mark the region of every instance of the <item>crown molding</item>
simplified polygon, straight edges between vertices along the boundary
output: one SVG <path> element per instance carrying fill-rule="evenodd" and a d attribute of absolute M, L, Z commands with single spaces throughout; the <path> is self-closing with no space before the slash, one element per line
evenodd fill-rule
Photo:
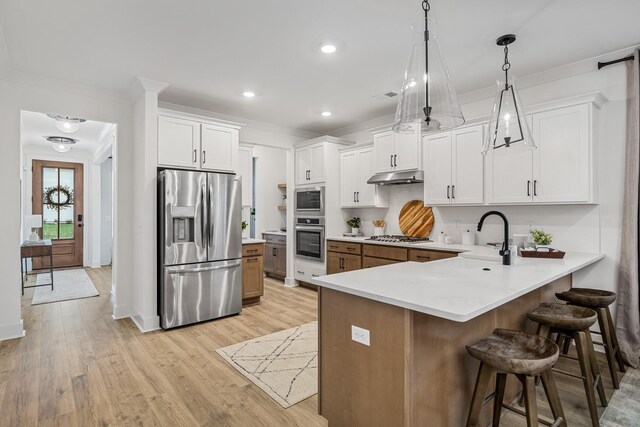
<path fill-rule="evenodd" d="M 148 92 L 159 94 L 169 86 L 169 83 L 167 83 L 139 76 L 137 76 L 133 81 L 128 91 L 129 98 L 134 104 L 137 100 L 143 93 Z"/>

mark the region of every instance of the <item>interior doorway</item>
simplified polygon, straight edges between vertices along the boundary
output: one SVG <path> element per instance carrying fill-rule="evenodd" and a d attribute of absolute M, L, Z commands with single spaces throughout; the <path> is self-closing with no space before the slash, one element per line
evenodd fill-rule
<path fill-rule="evenodd" d="M 40 160 L 32 160 L 32 215 L 42 215 L 42 226 L 39 233 L 40 238 L 44 240 L 52 240 L 53 268 L 83 266 L 83 245 L 84 235 L 83 222 L 84 216 L 83 203 L 84 181 L 83 164 L 67 162 Z M 49 268 L 49 257 L 33 258 L 33 269 Z"/>

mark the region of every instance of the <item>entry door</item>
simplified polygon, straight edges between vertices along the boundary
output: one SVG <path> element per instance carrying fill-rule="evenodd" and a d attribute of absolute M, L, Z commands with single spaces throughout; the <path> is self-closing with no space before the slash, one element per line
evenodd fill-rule
<path fill-rule="evenodd" d="M 32 213 L 42 215 L 42 226 L 40 237 L 44 239 L 51 239 L 53 246 L 53 264 L 54 268 L 63 267 L 83 266 L 83 164 L 74 163 L 34 160 L 32 166 Z M 33 258 L 33 269 L 49 268 L 49 259 L 45 257 Z"/>

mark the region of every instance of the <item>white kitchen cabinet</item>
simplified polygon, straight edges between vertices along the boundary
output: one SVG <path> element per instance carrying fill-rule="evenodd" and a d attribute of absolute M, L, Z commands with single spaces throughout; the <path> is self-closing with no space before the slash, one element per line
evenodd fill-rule
<path fill-rule="evenodd" d="M 208 121 L 205 117 L 194 116 L 162 109 L 162 113 L 158 115 L 158 165 L 226 172 L 236 172 L 238 167 L 239 141 L 239 125 L 231 123 L 216 123 Z"/>
<path fill-rule="evenodd" d="M 232 172 L 236 170 L 238 161 L 238 130 L 233 128 L 209 124 L 201 124 L 201 169 L 220 171 L 228 171 Z"/>
<path fill-rule="evenodd" d="M 509 153 L 503 149 L 497 150 L 487 155 L 486 184 L 487 202 L 491 204 L 532 203 L 550 204 L 557 203 L 588 203 L 593 201 L 591 155 L 591 104 L 580 104 L 531 114 L 527 117 L 537 149 Z"/>
<path fill-rule="evenodd" d="M 188 168 L 197 168 L 199 164 L 200 138 L 200 123 L 190 120 L 161 115 L 158 115 L 158 165 L 173 166 Z"/>
<path fill-rule="evenodd" d="M 388 189 L 380 187 L 376 185 L 367 183 L 368 179 L 373 175 L 374 159 L 372 145 L 362 148 L 343 150 L 340 155 L 340 199 L 341 207 L 345 208 L 364 207 L 388 207 Z"/>
<path fill-rule="evenodd" d="M 253 182 L 253 149 L 249 147 L 239 147 L 239 153 L 238 174 L 241 178 L 242 188 L 242 206 L 244 207 L 252 205 Z"/>
<path fill-rule="evenodd" d="M 396 133 L 389 129 L 381 130 L 372 130 L 374 141 L 375 165 L 375 173 L 412 170 L 419 169 L 420 165 L 420 133 L 402 134 Z"/>
<path fill-rule="evenodd" d="M 454 130 L 449 132 L 425 136 L 423 149 L 425 170 L 424 199 L 426 205 L 465 205 L 482 204 L 484 200 L 483 173 L 483 158 L 481 152 L 484 126 L 481 125 Z"/>
<path fill-rule="evenodd" d="M 317 184 L 325 182 L 325 142 L 298 148 L 295 151 L 295 167 L 296 185 Z"/>

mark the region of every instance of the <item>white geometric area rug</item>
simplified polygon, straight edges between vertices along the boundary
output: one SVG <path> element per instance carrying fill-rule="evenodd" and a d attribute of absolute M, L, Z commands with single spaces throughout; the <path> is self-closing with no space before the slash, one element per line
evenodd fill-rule
<path fill-rule="evenodd" d="M 300 326 L 257 338 L 216 350 L 217 353 L 242 374 L 254 383 L 272 398 L 285 408 L 297 403 L 312 396 L 318 392 L 317 377 L 318 373 L 317 342 L 317 322 L 315 321 Z"/>
<path fill-rule="evenodd" d="M 54 271 L 54 287 L 53 291 L 47 286 L 35 288 L 32 301 L 32 305 L 42 304 L 98 296 L 99 294 L 85 270 L 81 269 L 75 269 Z M 36 283 L 38 285 L 44 285 L 50 283 L 50 273 L 38 273 Z"/>

